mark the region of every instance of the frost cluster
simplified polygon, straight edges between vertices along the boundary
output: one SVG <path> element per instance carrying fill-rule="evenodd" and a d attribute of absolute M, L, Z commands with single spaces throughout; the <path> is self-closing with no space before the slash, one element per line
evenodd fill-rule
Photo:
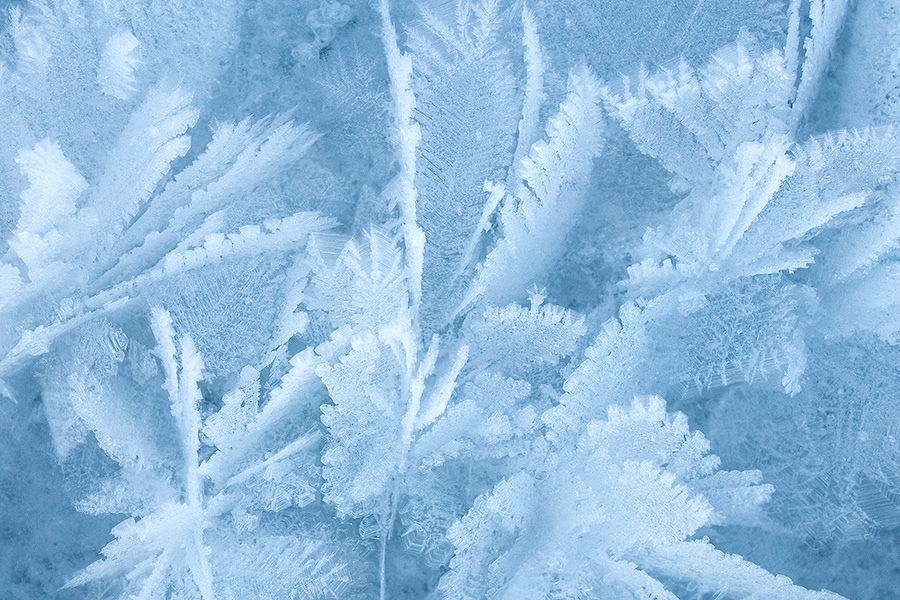
<path fill-rule="evenodd" d="M 900 598 L 900 101 L 900 0 L 606 0 L 421 0 L 9 0 L 0 46 L 0 599 L 264 600 L 885 599 Z"/>

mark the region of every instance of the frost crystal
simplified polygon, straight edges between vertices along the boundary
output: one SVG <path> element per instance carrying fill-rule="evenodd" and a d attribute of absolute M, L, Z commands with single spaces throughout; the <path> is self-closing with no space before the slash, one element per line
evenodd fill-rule
<path fill-rule="evenodd" d="M 651 0 L 420 0 L 176 0 L 11 0 L 0 37 L 0 599 L 277 600 L 890 599 L 900 591 L 900 136 L 900 3 L 896 0 L 713 0 L 663 3 Z"/>

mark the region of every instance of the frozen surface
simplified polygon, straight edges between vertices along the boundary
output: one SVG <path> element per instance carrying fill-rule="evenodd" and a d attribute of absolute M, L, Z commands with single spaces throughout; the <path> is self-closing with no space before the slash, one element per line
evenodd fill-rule
<path fill-rule="evenodd" d="M 825 599 L 900 599 L 900 116 L 900 3 L 895 0 L 424 0 L 420 3 L 379 0 L 13 0 L 4 2 L 0 62 L 0 599 L 266 600 Z"/>

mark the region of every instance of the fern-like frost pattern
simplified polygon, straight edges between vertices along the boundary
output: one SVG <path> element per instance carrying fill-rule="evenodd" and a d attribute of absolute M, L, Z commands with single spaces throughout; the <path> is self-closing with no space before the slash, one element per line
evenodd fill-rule
<path fill-rule="evenodd" d="M 174 0 L 10 0 L 0 37 L 0 599 L 364 600 L 813 599 L 889 600 L 900 595 L 900 6 L 898 0 L 607 1 L 539 0 Z"/>

